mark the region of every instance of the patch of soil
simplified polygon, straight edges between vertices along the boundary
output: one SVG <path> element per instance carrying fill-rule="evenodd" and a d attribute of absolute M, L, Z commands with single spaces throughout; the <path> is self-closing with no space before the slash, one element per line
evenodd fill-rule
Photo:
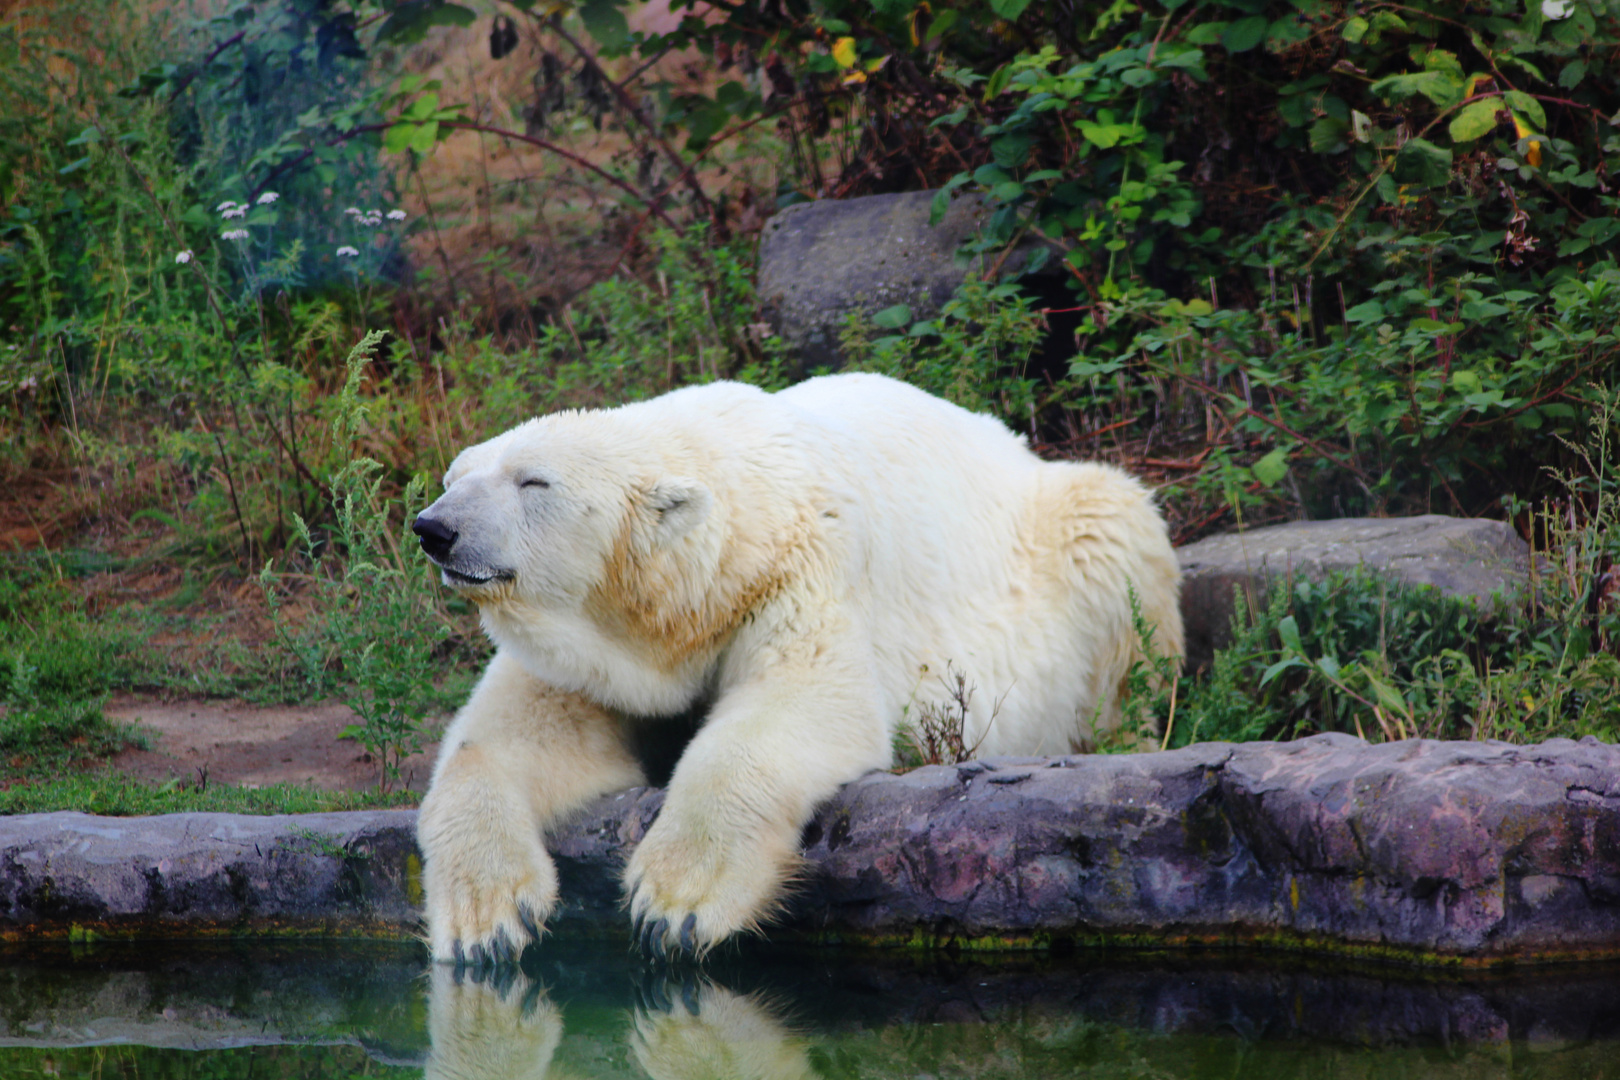
<path fill-rule="evenodd" d="M 341 731 L 359 719 L 344 705 L 330 703 L 307 706 L 259 706 L 238 701 L 189 699 L 161 700 L 121 694 L 108 701 L 104 711 L 109 720 L 135 724 L 147 733 L 154 749 L 124 751 L 111 761 L 113 768 L 132 777 L 157 782 L 178 778 L 239 785 L 303 784 L 326 790 L 359 790 L 377 785 L 380 765 L 358 742 L 339 738 Z M 425 791 L 437 750 L 436 742 L 401 763 L 402 786 L 417 792 Z"/>

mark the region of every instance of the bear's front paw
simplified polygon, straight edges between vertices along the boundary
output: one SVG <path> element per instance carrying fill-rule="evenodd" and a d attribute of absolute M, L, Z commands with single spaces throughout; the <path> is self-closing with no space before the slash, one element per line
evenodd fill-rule
<path fill-rule="evenodd" d="M 424 871 L 429 942 L 434 961 L 471 966 L 474 970 L 516 963 L 526 945 L 541 938 L 544 923 L 556 906 L 558 892 L 555 868 L 536 835 L 532 845 L 470 844 L 440 852 L 428 850 Z"/>
<path fill-rule="evenodd" d="M 724 939 L 738 932 L 757 930 L 767 918 L 798 861 L 794 846 L 772 837 L 734 838 L 729 843 L 692 841 L 673 827 L 660 828 L 669 820 L 667 808 L 629 859 L 625 876 L 635 943 L 643 953 L 661 960 L 674 951 L 700 957 Z"/>

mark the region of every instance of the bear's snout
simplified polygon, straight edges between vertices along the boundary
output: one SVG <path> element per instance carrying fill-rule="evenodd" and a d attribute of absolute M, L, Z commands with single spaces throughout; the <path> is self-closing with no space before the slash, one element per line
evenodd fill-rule
<path fill-rule="evenodd" d="M 412 525 L 412 530 L 419 538 L 422 548 L 433 561 L 440 563 L 447 559 L 459 533 L 437 519 L 428 516 L 424 513 L 416 517 Z"/>

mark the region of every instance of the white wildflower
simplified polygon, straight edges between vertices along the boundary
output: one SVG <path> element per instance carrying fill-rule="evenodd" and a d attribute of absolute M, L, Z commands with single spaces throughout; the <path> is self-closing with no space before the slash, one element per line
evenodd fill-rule
<path fill-rule="evenodd" d="M 386 216 L 389 220 L 398 221 L 402 221 L 406 219 L 407 215 L 405 211 L 401 209 L 395 209 L 389 211 Z"/>
<path fill-rule="evenodd" d="M 234 229 L 226 230 L 221 233 L 221 239 L 235 241 L 245 240 L 249 238 L 250 234 L 247 229 Z"/>
<path fill-rule="evenodd" d="M 222 216 L 226 219 L 239 219 L 245 216 L 247 209 L 246 205 L 239 205 L 223 211 Z"/>
<path fill-rule="evenodd" d="M 363 216 L 363 212 L 357 207 L 352 206 L 344 209 L 344 214 L 348 216 L 355 217 Z"/>
<path fill-rule="evenodd" d="M 256 205 L 267 205 L 275 203 L 279 198 L 279 194 L 272 191 L 266 191 L 259 196 L 256 201 Z"/>
<path fill-rule="evenodd" d="M 344 245 L 336 248 L 336 255 L 341 258 L 358 258 L 359 252 L 354 246 Z"/>
<path fill-rule="evenodd" d="M 190 263 L 195 255 L 190 249 L 178 252 L 175 256 L 175 262 L 182 265 Z"/>
<path fill-rule="evenodd" d="M 230 200 L 226 200 L 216 207 L 217 212 L 223 213 L 236 207 L 238 204 Z"/>

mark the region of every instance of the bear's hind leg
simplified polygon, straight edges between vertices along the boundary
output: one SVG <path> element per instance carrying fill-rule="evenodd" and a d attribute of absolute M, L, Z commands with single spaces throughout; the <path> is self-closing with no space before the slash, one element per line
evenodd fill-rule
<path fill-rule="evenodd" d="M 532 677 L 518 661 L 503 652 L 494 657 L 475 691 L 448 728 L 418 822 L 418 842 L 424 856 L 424 881 L 429 943 L 434 961 L 467 961 L 477 967 L 516 959 L 527 941 L 538 937 L 557 900 L 556 870 L 544 844 L 543 831 L 589 798 L 644 782 L 641 770 L 628 748 L 622 725 L 614 716 L 578 695 L 559 691 Z"/>

